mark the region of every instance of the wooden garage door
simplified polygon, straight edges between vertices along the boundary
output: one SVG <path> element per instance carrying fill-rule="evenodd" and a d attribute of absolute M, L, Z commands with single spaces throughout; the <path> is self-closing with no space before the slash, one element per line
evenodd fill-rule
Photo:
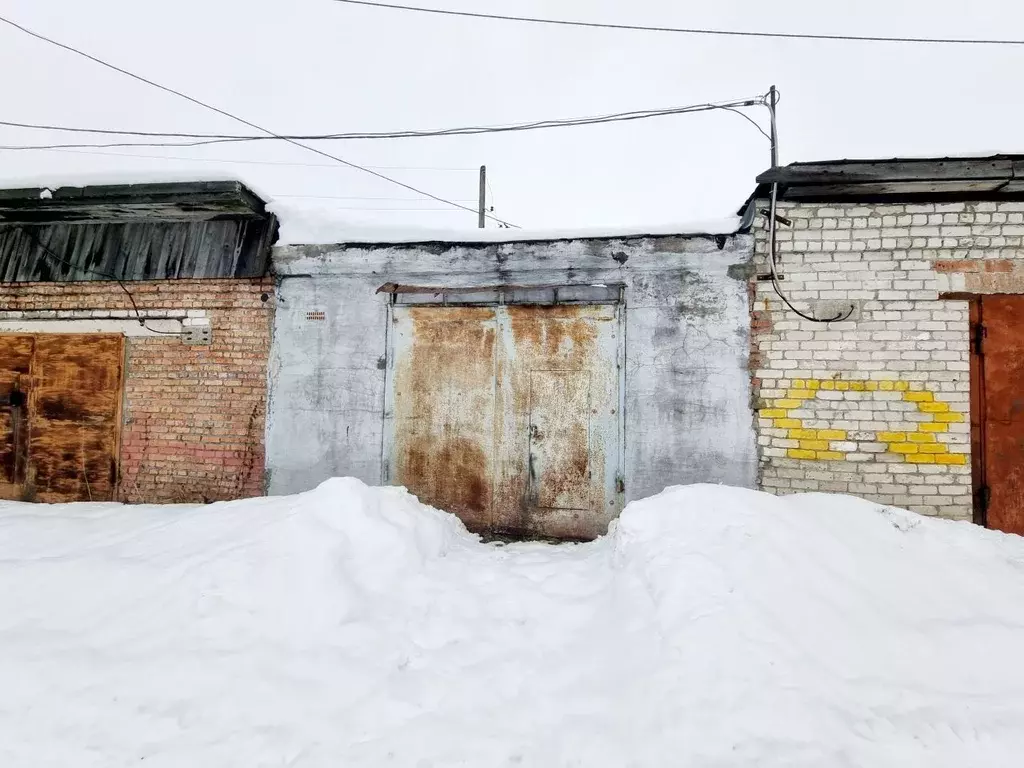
<path fill-rule="evenodd" d="M 0 335 L 0 498 L 54 502 L 113 499 L 116 491 L 123 356 L 123 336 L 57 335 Z"/>
<path fill-rule="evenodd" d="M 385 481 L 406 486 L 425 503 L 456 513 L 472 530 L 568 538 L 592 538 L 603 533 L 621 508 L 618 307 L 614 305 L 533 305 L 485 307 L 420 306 L 394 308 L 389 425 L 385 448 Z"/>
<path fill-rule="evenodd" d="M 27 407 L 28 393 L 31 388 L 31 368 L 34 346 L 33 337 L 0 335 L 0 498 L 15 499 L 22 497 L 27 468 L 28 434 Z"/>

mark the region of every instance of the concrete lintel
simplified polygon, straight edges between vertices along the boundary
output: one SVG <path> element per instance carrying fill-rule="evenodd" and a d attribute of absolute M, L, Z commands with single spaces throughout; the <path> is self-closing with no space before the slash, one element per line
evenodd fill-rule
<path fill-rule="evenodd" d="M 0 333 L 19 333 L 34 334 L 38 333 L 75 334 L 101 333 L 106 334 L 122 334 L 127 337 L 164 337 L 168 334 L 181 334 L 183 323 L 179 320 L 157 319 L 145 319 L 145 325 L 141 325 L 137 319 L 60 319 L 8 320 L 0 321 Z"/>

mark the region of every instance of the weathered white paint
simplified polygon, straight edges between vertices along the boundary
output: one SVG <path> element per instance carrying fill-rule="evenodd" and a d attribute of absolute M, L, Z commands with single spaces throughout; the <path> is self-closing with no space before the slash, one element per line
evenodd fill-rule
<path fill-rule="evenodd" d="M 529 243 L 296 246 L 275 249 L 274 262 L 280 282 L 270 365 L 270 396 L 267 429 L 268 492 L 278 494 L 303 491 L 332 476 L 350 475 L 376 485 L 381 479 L 388 295 L 375 293 L 385 283 L 468 288 L 499 285 L 625 284 L 626 311 L 625 478 L 627 500 L 650 495 L 674 484 L 708 482 L 754 487 L 756 458 L 750 399 L 748 269 L 753 246 L 748 235 L 724 237 L 654 237 Z M 323 319 L 309 319 L 310 312 L 323 313 Z"/>
<path fill-rule="evenodd" d="M 39 320 L 12 320 L 0 321 L 0 333 L 17 333 L 34 334 L 38 333 L 57 334 L 121 334 L 127 337 L 155 337 L 167 334 L 180 334 L 182 330 L 182 320 L 159 319 L 145 320 L 145 327 L 136 319 L 41 319 Z"/>

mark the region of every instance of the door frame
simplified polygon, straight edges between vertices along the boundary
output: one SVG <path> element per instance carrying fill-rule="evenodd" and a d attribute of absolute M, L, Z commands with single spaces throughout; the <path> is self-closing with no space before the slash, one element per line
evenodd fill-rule
<path fill-rule="evenodd" d="M 969 380 L 970 392 L 970 416 L 973 522 L 983 527 L 987 527 L 987 513 L 989 489 L 987 479 L 986 452 L 986 389 L 984 355 L 983 347 L 985 331 L 983 309 L 983 296 L 976 295 L 969 298 L 970 366 Z"/>
<path fill-rule="evenodd" d="M 617 517 L 625 505 L 626 490 L 625 469 L 626 465 L 627 339 L 627 317 L 626 286 L 622 283 L 605 283 L 589 285 L 495 285 L 460 287 L 417 286 L 386 283 L 376 291 L 387 295 L 386 313 L 381 447 L 381 485 L 390 485 L 392 481 L 396 435 L 395 410 L 396 351 L 394 327 L 397 322 L 396 310 L 415 306 L 490 307 L 515 306 L 598 305 L 614 305 L 617 341 L 615 356 L 618 392 L 616 432 L 617 444 L 614 460 L 614 504 L 612 518 Z"/>

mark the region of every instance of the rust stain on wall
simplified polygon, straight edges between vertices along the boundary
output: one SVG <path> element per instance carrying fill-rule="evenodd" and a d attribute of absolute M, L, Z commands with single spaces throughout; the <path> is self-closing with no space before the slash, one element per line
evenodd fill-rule
<path fill-rule="evenodd" d="M 64 335 L 0 336 L 3 351 L 15 350 L 15 355 L 0 357 L 0 394 L 7 390 L 6 420 L 0 423 L 0 463 L 5 467 L 0 496 L 50 502 L 113 500 L 116 492 L 123 350 L 123 336 Z M 18 408 L 9 405 L 11 392 L 25 393 Z M 10 426 L 19 419 L 18 431 Z"/>

